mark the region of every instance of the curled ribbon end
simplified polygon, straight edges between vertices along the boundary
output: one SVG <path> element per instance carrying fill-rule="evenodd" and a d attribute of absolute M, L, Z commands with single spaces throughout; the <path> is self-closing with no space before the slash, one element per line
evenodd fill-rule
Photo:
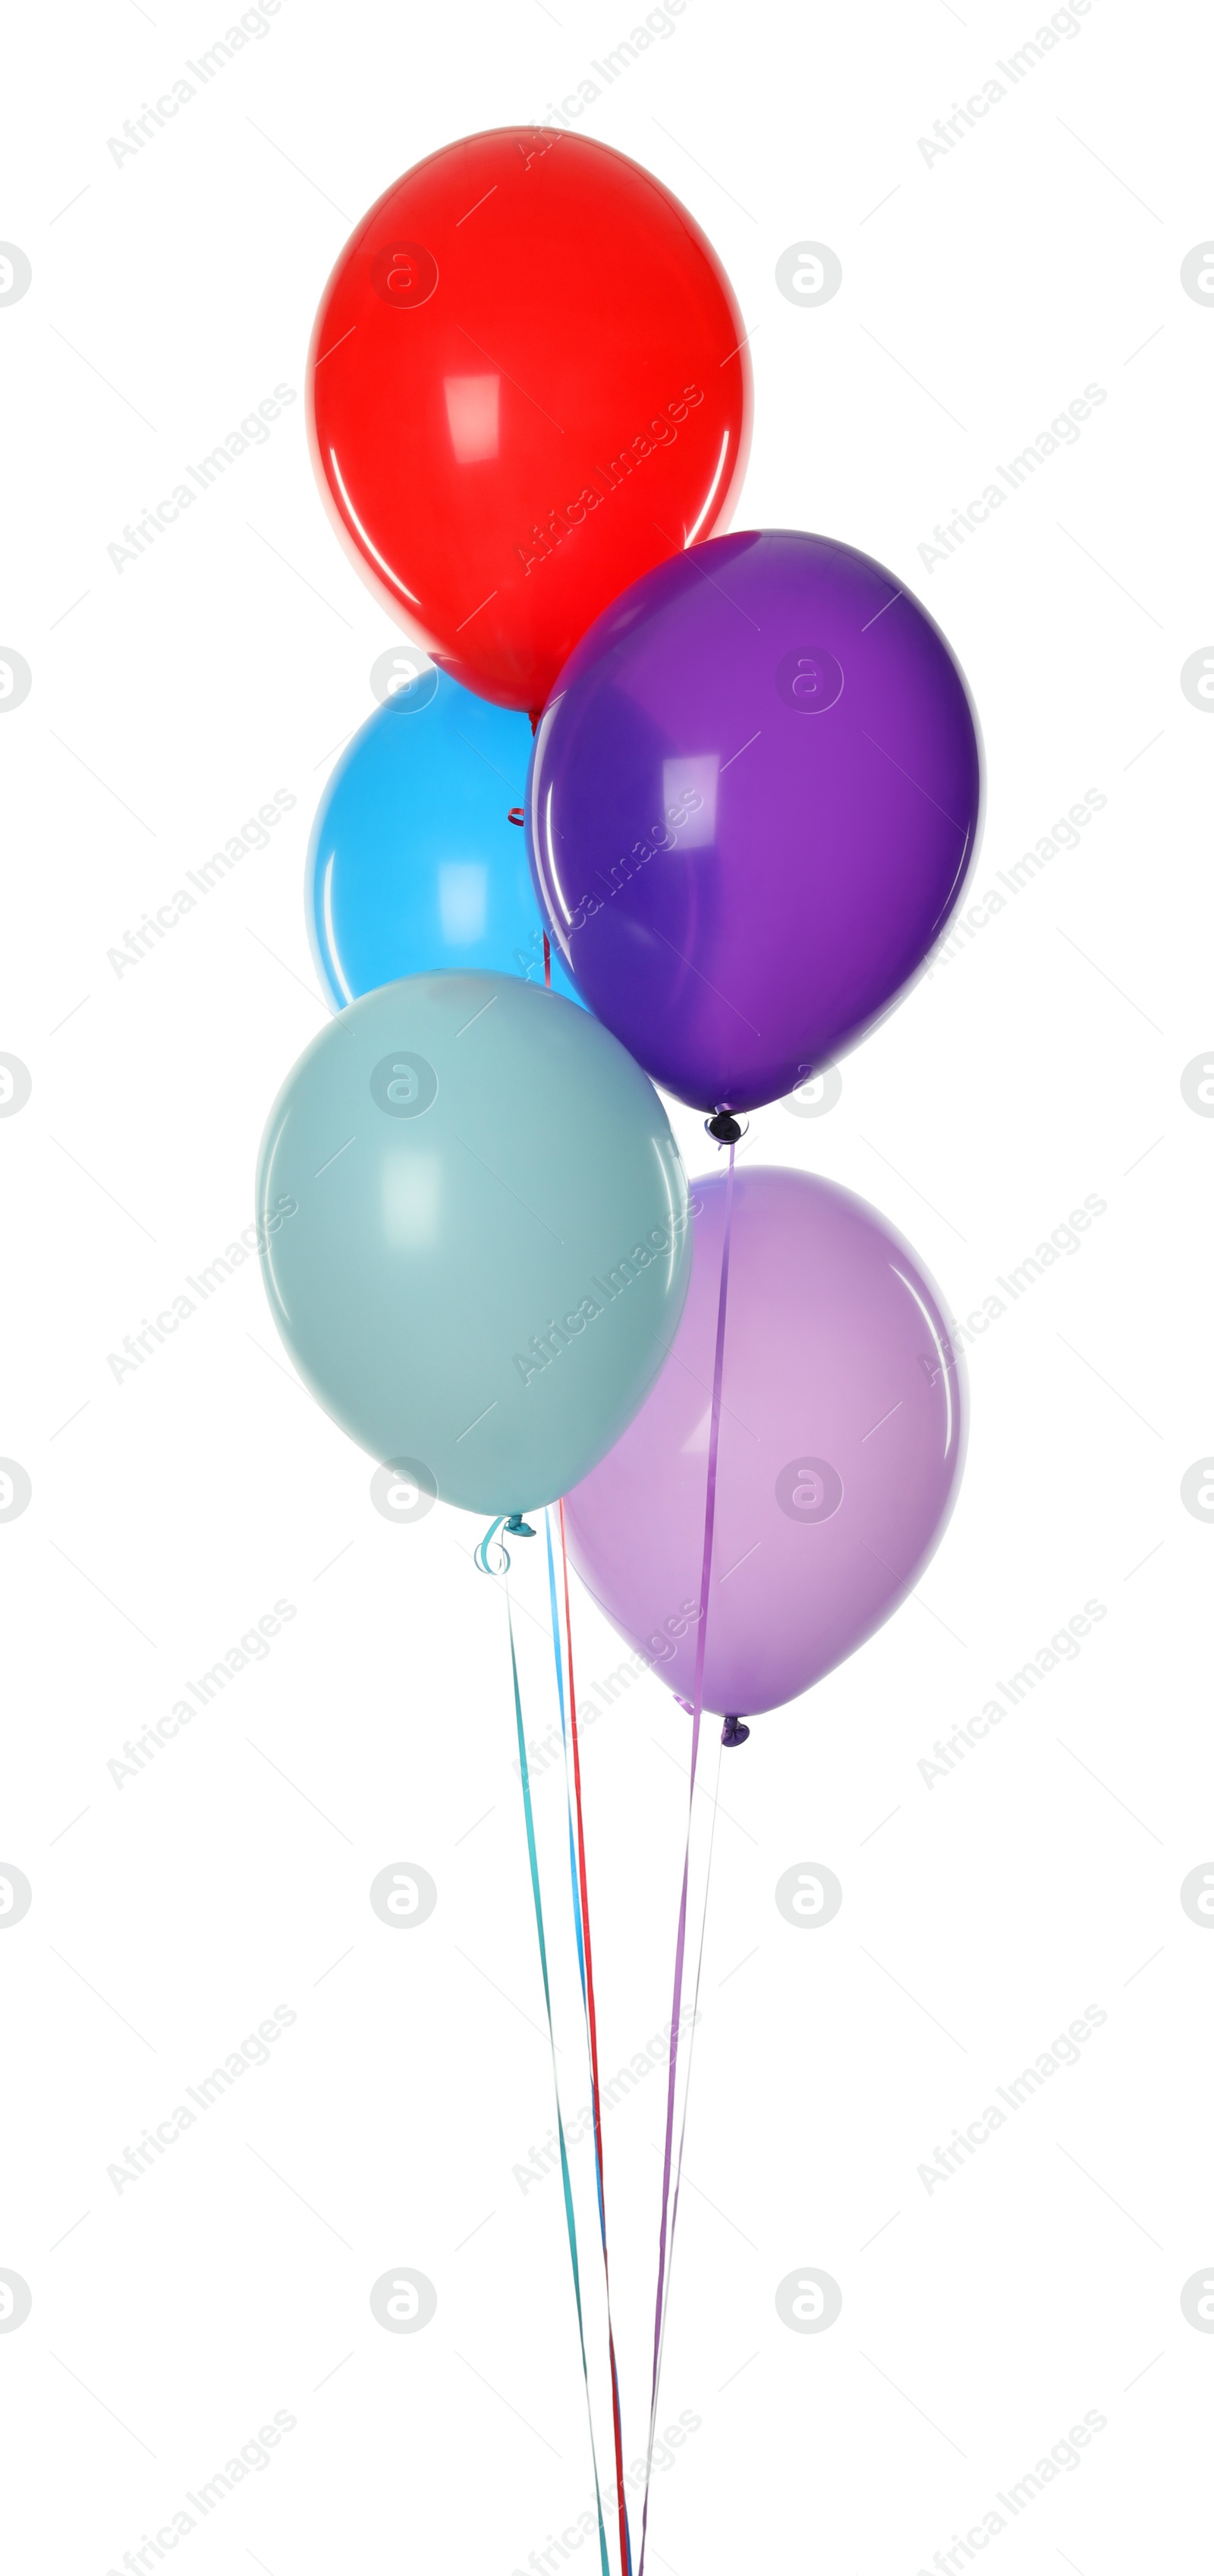
<path fill-rule="evenodd" d="M 492 1577 L 509 1571 L 511 1559 L 503 1537 L 498 1537 L 498 1531 L 517 1537 L 534 1537 L 535 1531 L 518 1512 L 506 1516 L 499 1516 L 494 1519 L 474 1552 L 474 1561 L 478 1570 Z M 491 1549 L 500 1561 L 496 1563 L 490 1561 Z"/>
<path fill-rule="evenodd" d="M 474 1552 L 474 1561 L 479 1571 L 491 1576 L 508 1571 L 510 1563 L 509 1554 L 502 1541 L 496 1536 L 504 1521 L 500 1516 L 493 1520 Z M 489 1552 L 492 1547 L 502 1562 L 496 1564 L 490 1563 Z"/>

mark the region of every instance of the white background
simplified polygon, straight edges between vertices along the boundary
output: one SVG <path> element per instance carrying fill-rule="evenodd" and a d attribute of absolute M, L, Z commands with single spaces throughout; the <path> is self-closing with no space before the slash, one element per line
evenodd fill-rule
<path fill-rule="evenodd" d="M 31 1507 L 0 1529 L 7 1641 L 0 1853 L 32 1882 L 31 1910 L 4 1935 L 1 2262 L 31 2285 L 29 2320 L 0 2340 L 8 2562 L 24 2576 L 104 2575 L 281 2409 L 297 2427 L 181 2544 L 191 2570 L 524 2569 L 593 2493 L 558 2187 L 515 2178 L 552 2121 L 499 1589 L 472 1570 L 473 1523 L 446 1510 L 399 1530 L 371 1509 L 367 1463 L 292 1382 L 251 1263 L 121 1385 L 106 1360 L 248 1221 L 262 1118 L 287 1068 L 323 1021 L 302 923 L 302 854 L 333 748 L 370 709 L 369 666 L 395 635 L 338 550 L 312 485 L 300 400 L 201 504 L 120 575 L 106 548 L 279 382 L 301 391 L 311 313 L 353 219 L 410 162 L 464 130 L 540 118 L 630 26 L 625 7 L 515 0 L 428 11 L 299 0 L 121 167 L 105 144 L 224 29 L 219 2 L 99 0 L 9 20 L 1 234 L 27 252 L 34 282 L 1 316 L 8 538 L 2 628 L 34 682 L 0 727 L 7 825 L 0 1045 L 30 1066 L 32 1099 L 0 1127 L 6 1215 L 3 1449 L 33 1480 Z M 834 12 L 692 1 L 583 120 L 676 189 L 715 241 L 754 335 L 755 440 L 737 525 L 802 525 L 855 541 L 928 601 L 969 674 L 990 762 L 980 894 L 1090 788 L 1108 799 L 1097 819 L 844 1065 L 841 1104 L 818 1121 L 759 1112 L 744 1150 L 845 1180 L 904 1228 L 961 1319 L 1090 1192 L 1108 1209 L 971 1351 L 972 1441 L 959 1509 L 917 1596 L 864 1652 L 725 1761 L 661 2421 L 700 2420 L 653 2494 L 653 2563 L 684 2576 L 741 2563 L 914 2576 L 1091 2410 L 1108 2426 L 992 2543 L 1001 2570 L 1192 2564 L 1205 2536 L 1212 2342 L 1181 2315 L 1181 2284 L 1214 2258 L 1208 2062 L 1214 1944 L 1179 1905 L 1180 1880 L 1214 1849 L 1201 1595 L 1214 1535 L 1180 1503 L 1180 1478 L 1209 1442 L 1209 1122 L 1181 1098 L 1181 1070 L 1211 1042 L 1208 785 L 1214 726 L 1180 691 L 1180 666 L 1214 635 L 1207 491 L 1213 314 L 1182 292 L 1179 263 L 1208 225 L 1210 38 L 1193 12 L 1103 0 L 943 159 L 916 147 L 1035 27 L 1027 0 L 899 0 Z M 686 1722 L 648 1678 L 585 1740 L 604 2066 L 625 2064 L 665 2019 L 684 1819 Z M 662 2105 L 659 2075 L 608 2116 L 608 2182 L 629 2459 L 643 2450 Z M 262 2066 L 121 2194 L 106 2170 L 280 2002 L 298 2015 Z M 121 978 L 106 953 L 280 787 L 297 800 L 273 839 Z M 1082 2057 L 932 2193 L 917 2170 L 1090 2003 L 1107 2013 Z M 215 1706 L 120 1787 L 106 1765 L 280 1598 L 297 1614 Z M 1014 500 L 929 572 L 919 545 L 1091 382 L 1108 398 Z M 1090 1598 L 1108 1615 L 1013 1716 L 929 1787 L 917 1764 Z M 540 1544 L 516 1558 L 528 1723 L 552 1721 Z M 370 1910 L 373 1873 L 403 1857 L 430 1870 L 438 1909 L 405 1935 Z M 840 1915 L 808 1936 L 775 1910 L 777 1876 L 808 1859 L 841 1878 Z M 434 2323 L 396 2338 L 370 2314 L 371 2282 L 403 2262 L 436 2284 Z M 810 2263 L 842 2286 L 839 2322 L 801 2338 L 776 2317 L 776 2283 Z M 808 237 L 839 253 L 843 288 L 816 311 L 776 291 L 778 255 Z M 570 1944 L 556 1771 L 538 1782 L 555 1948 Z M 619 1664 L 618 1644 L 579 1596 L 575 1645 L 588 1682 Z M 570 2024 L 560 2060 L 575 2108 L 585 2094 Z M 712 1149 L 675 1113 L 692 1171 Z"/>

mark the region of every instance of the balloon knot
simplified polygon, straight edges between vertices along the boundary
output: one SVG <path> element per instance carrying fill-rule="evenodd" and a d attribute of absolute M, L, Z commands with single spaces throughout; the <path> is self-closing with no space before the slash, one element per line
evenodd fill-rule
<path fill-rule="evenodd" d="M 706 1131 L 720 1143 L 734 1144 L 741 1139 L 744 1129 L 729 1111 L 720 1110 L 711 1118 L 705 1121 Z"/>
<path fill-rule="evenodd" d="M 734 1747 L 748 1740 L 751 1728 L 741 1722 L 736 1715 L 726 1715 L 722 1731 L 721 1740 L 722 1747 Z"/>
<path fill-rule="evenodd" d="M 508 1572 L 512 1560 L 500 1532 L 518 1537 L 534 1537 L 534 1529 L 517 1512 L 508 1516 L 500 1516 L 492 1522 L 474 1552 L 474 1560 L 478 1569 L 491 1577 Z M 491 1551 L 500 1562 L 490 1562 Z"/>

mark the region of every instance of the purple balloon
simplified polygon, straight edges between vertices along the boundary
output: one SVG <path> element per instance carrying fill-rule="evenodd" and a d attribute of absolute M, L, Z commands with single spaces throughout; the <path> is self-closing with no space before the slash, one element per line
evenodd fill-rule
<path fill-rule="evenodd" d="M 936 624 L 889 572 L 853 548 L 800 531 L 735 534 L 692 547 L 635 582 L 593 623 L 565 666 L 537 731 L 528 786 L 528 843 L 538 896 L 579 993 L 654 1079 L 694 1107 L 745 1110 L 782 1096 L 860 1038 L 909 986 L 956 905 L 978 843 L 982 764 L 976 720 L 962 674 Z"/>
<path fill-rule="evenodd" d="M 713 1554 L 707 1619 L 704 1706 L 724 1715 L 765 1711 L 801 1694 L 857 1648 L 896 1609 L 925 1567 L 946 1525 L 959 1483 L 966 1435 L 966 1388 L 937 1292 L 908 1245 L 872 1207 L 828 1181 L 779 1167 L 740 1170 L 735 1179 Z M 573 1565 L 612 1623 L 684 1701 L 692 1699 L 704 1536 L 708 1441 L 726 1184 L 722 1174 L 692 1183 L 695 1228 L 691 1285 L 670 1354 L 657 1383 L 616 1445 L 565 1501 Z"/>

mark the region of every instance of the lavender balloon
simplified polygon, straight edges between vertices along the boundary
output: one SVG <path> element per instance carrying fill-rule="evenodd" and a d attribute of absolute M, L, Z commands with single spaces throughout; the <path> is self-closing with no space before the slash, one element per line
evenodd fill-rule
<path fill-rule="evenodd" d="M 581 996 L 656 1081 L 695 1107 L 746 1110 L 783 1095 L 859 1039 L 914 980 L 959 897 L 978 842 L 982 767 L 976 721 L 962 673 L 934 621 L 888 572 L 862 553 L 819 536 L 781 530 L 721 537 L 688 549 L 634 583 L 593 623 L 563 669 L 533 746 L 527 832 L 536 891 Z"/>
<path fill-rule="evenodd" d="M 735 1179 L 714 1540 L 707 1618 L 704 1705 L 722 1714 L 753 1714 L 794 1699 L 855 1650 L 899 1605 L 924 1568 L 945 1528 L 960 1479 L 966 1431 L 966 1390 L 937 1293 L 907 1243 L 864 1201 L 825 1180 L 778 1167 L 740 1170 Z M 574 1566 L 611 1621 L 680 1697 L 691 1700 L 698 1624 L 710 1407 L 726 1183 L 717 1175 L 694 1183 L 695 1232 L 691 1285 L 669 1357 L 650 1394 L 617 1444 L 566 1500 L 566 1523 Z"/>

